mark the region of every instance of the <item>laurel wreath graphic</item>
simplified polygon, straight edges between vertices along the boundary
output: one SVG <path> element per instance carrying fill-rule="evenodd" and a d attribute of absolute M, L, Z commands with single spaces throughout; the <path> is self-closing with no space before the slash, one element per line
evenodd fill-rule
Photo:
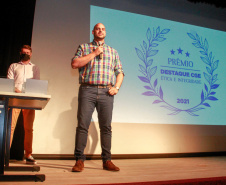
<path fill-rule="evenodd" d="M 201 93 L 201 102 L 197 105 L 191 108 L 187 109 L 180 109 L 168 103 L 164 100 L 164 94 L 161 85 L 158 85 L 158 79 L 153 77 L 155 76 L 157 70 L 157 66 L 152 67 L 154 59 L 153 61 L 152 57 L 154 56 L 160 51 L 156 49 L 161 41 L 162 42 L 167 39 L 163 37 L 171 30 L 169 29 L 164 29 L 161 31 L 159 26 L 156 30 L 153 27 L 153 32 L 148 28 L 146 35 L 148 42 L 143 41 L 143 45 L 141 45 L 141 49 L 135 48 L 138 57 L 143 63 L 143 65 L 139 64 L 139 69 L 143 76 L 137 76 L 141 81 L 149 85 L 143 86 L 147 91 L 141 94 L 147 96 L 154 96 L 159 97 L 152 104 L 164 103 L 160 106 L 172 111 L 167 115 L 176 115 L 182 112 L 185 112 L 192 116 L 200 116 L 196 112 L 200 110 L 205 109 L 205 107 L 211 107 L 207 100 L 214 101 L 219 100 L 214 96 L 216 93 L 214 90 L 218 88 L 220 84 L 216 84 L 218 74 L 214 74 L 215 70 L 218 68 L 219 60 L 214 60 L 212 52 L 208 52 L 209 48 L 208 42 L 205 38 L 204 42 L 198 34 L 194 35 L 191 33 L 187 33 L 189 37 L 193 40 L 193 44 L 196 48 L 200 49 L 201 56 L 200 57 L 203 62 L 207 65 L 206 70 L 208 72 L 203 72 L 204 77 L 208 84 L 204 83 L 204 88 Z"/>

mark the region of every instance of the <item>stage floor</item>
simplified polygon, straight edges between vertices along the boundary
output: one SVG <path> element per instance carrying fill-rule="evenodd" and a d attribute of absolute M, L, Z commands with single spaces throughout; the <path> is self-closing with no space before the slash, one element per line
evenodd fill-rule
<path fill-rule="evenodd" d="M 226 156 L 220 156 L 218 157 L 207 157 L 173 158 L 163 158 L 141 159 L 131 159 L 111 160 L 120 168 L 120 172 L 114 172 L 106 171 L 102 169 L 102 164 L 101 160 L 89 160 L 85 161 L 85 166 L 84 171 L 79 173 L 71 172 L 71 168 L 72 168 L 75 162 L 74 160 L 37 160 L 38 164 L 36 165 L 40 166 L 40 172 L 21 172 L 5 171 L 5 175 L 12 175 L 45 174 L 45 178 L 46 178 L 44 182 L 0 182 L 1 185 L 23 185 L 31 185 L 39 183 L 43 185 L 54 185 L 87 184 L 98 184 L 119 183 L 142 182 L 164 181 L 169 180 L 194 179 L 198 178 L 219 177 L 226 176 Z M 10 161 L 10 166 L 20 166 L 25 165 L 25 161 Z"/>

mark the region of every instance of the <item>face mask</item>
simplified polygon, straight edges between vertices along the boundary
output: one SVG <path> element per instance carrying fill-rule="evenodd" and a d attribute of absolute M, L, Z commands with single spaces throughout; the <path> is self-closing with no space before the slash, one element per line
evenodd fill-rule
<path fill-rule="evenodd" d="M 30 60 L 30 55 L 26 54 L 22 54 L 21 53 L 20 58 L 22 61 L 26 61 Z"/>

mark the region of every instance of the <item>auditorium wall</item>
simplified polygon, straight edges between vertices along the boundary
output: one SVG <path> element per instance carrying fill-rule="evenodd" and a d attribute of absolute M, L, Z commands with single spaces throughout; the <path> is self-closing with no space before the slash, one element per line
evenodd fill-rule
<path fill-rule="evenodd" d="M 216 7 L 212 5 L 200 3 L 194 3 L 184 0 L 175 0 L 171 1 L 163 0 L 158 1 L 152 0 L 71 0 L 65 1 L 49 0 L 37 0 L 36 4 L 32 40 L 32 46 L 33 52 L 32 61 L 40 67 L 42 80 L 48 80 L 49 85 L 48 92 L 51 96 L 51 99 L 43 111 L 36 111 L 36 117 L 34 127 L 33 154 L 74 154 L 75 134 L 77 123 L 78 87 L 79 89 L 78 74 L 78 70 L 73 70 L 70 65 L 71 59 L 74 55 L 79 44 L 89 42 L 90 38 L 90 5 L 98 6 L 108 8 L 156 17 L 218 30 L 226 31 L 225 9 Z M 149 154 L 182 153 L 213 152 L 226 151 L 226 126 L 221 125 L 201 125 L 152 123 L 128 123 L 112 122 L 112 129 L 113 133 L 112 140 L 112 154 Z M 88 137 L 88 142 L 85 151 L 86 154 L 101 154 L 99 131 L 98 123 L 95 116 L 91 121 Z M 123 89 L 123 84 L 121 89 L 115 99 L 117 99 Z M 123 105 L 122 112 L 126 109 L 126 105 Z"/>

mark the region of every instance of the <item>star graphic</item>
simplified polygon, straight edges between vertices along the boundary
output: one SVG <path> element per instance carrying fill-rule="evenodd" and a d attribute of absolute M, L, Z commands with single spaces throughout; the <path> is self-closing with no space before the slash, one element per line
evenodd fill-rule
<path fill-rule="evenodd" d="M 178 54 L 182 54 L 183 50 L 180 48 L 178 49 L 176 50 L 178 50 Z"/>
<path fill-rule="evenodd" d="M 170 51 L 172 56 L 173 54 L 174 56 L 175 51 L 173 49 Z"/>
<path fill-rule="evenodd" d="M 187 58 L 188 57 L 190 56 L 190 53 L 187 52 L 186 54 L 185 52 Z"/>

